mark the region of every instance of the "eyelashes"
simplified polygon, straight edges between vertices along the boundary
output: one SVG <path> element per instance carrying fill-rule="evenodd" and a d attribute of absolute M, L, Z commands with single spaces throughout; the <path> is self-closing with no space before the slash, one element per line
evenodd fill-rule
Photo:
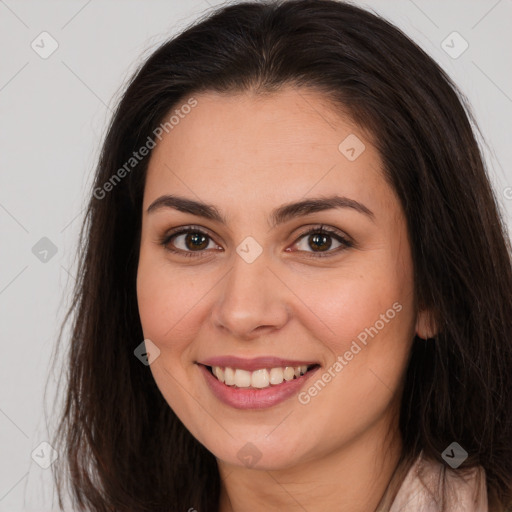
<path fill-rule="evenodd" d="M 339 243 L 339 246 L 333 250 L 331 248 L 332 243 L 329 243 L 326 251 L 298 251 L 307 253 L 309 257 L 327 257 L 336 255 L 348 248 L 353 247 L 353 243 L 336 230 L 321 225 L 309 229 L 299 235 L 293 246 L 297 245 L 303 241 L 306 243 L 306 247 L 310 248 L 308 244 L 311 236 L 315 235 L 319 235 L 320 239 L 316 238 L 312 239 L 316 244 L 319 239 L 321 245 L 325 244 L 325 239 L 333 239 Z"/>
<path fill-rule="evenodd" d="M 207 232 L 198 226 L 191 225 L 181 227 L 166 234 L 159 242 L 166 250 L 172 253 L 188 257 L 202 257 L 206 256 L 206 250 L 212 245 L 218 248 L 218 246 Z M 307 245 L 311 241 L 315 244 L 323 246 L 327 245 L 327 250 L 315 251 L 309 251 L 301 250 L 292 252 L 304 253 L 306 257 L 315 258 L 329 257 L 337 255 L 342 251 L 355 245 L 337 230 L 320 225 L 318 225 L 307 230 L 298 235 L 298 237 L 291 247 L 294 247 L 304 239 Z M 188 235 L 183 239 L 185 249 L 178 248 L 171 242 L 184 235 Z M 194 243 L 199 242 L 197 245 L 197 250 L 191 250 L 187 248 L 187 243 Z M 330 239 L 334 239 L 340 245 L 333 250 L 331 249 L 332 243 L 328 243 Z M 317 235 L 317 237 L 310 239 L 311 235 Z M 206 247 L 202 246 L 206 243 Z"/>
<path fill-rule="evenodd" d="M 213 242 L 213 240 L 208 234 L 200 228 L 192 226 L 186 226 L 168 234 L 161 240 L 161 244 L 163 245 L 165 249 L 173 253 L 176 253 L 188 257 L 199 257 L 203 256 L 204 250 L 193 251 L 174 248 L 169 246 L 172 240 L 180 236 L 192 234 L 199 235 L 204 238 L 210 240 L 208 241 Z"/>

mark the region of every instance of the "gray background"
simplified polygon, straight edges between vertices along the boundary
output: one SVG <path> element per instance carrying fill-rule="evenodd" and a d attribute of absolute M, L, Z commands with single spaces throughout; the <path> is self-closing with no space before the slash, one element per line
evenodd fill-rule
<path fill-rule="evenodd" d="M 51 407 L 59 365 L 52 369 L 52 351 L 68 301 L 75 274 L 74 250 L 93 170 L 107 122 L 124 83 L 142 59 L 163 40 L 220 2 L 202 1 L 40 1 L 0 0 L 0 42 L 3 50 L 0 72 L 0 147 L 1 161 L 0 184 L 0 324 L 1 328 L 0 385 L 0 511 L 52 511 L 51 469 L 43 469 L 36 461 L 48 461 L 52 451 L 44 445 L 53 418 L 44 416 L 43 403 Z M 375 1 L 354 2 L 376 10 L 400 27 L 445 68 L 469 99 L 486 142 L 484 152 L 493 184 L 509 226 L 512 215 L 512 151 L 510 140 L 512 101 L 511 21 L 512 0 L 417 0 Z M 38 36 L 46 30 L 59 45 L 56 51 L 45 60 L 30 46 L 34 40 L 40 52 L 50 49 L 50 40 Z M 48 247 L 47 237 L 58 252 L 43 253 Z M 453 57 L 465 47 L 464 40 L 470 45 L 459 57 Z M 463 37 L 448 36 L 455 31 Z"/>

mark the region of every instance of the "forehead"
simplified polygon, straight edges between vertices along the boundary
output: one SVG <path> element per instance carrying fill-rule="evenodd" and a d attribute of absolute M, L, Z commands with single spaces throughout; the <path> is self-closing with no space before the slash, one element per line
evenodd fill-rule
<path fill-rule="evenodd" d="M 362 201 L 388 203 L 395 200 L 393 193 L 384 178 L 380 156 L 365 133 L 346 116 L 342 116 L 326 98 L 316 92 L 289 87 L 271 94 L 259 95 L 253 93 L 225 94 L 209 92 L 192 95 L 197 103 L 194 108 L 183 110 L 177 123 L 162 138 L 153 151 L 148 169 L 145 194 L 146 205 L 159 194 L 175 190 L 185 194 L 208 198 L 215 197 L 220 202 L 243 198 L 248 205 L 252 199 L 285 202 L 309 195 L 329 195 L 336 192 Z M 187 97 L 182 102 L 174 106 L 171 114 L 187 102 Z"/>

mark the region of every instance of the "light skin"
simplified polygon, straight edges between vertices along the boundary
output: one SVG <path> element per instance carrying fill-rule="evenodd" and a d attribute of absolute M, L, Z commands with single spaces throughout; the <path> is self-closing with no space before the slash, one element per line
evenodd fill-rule
<path fill-rule="evenodd" d="M 414 334 L 428 336 L 426 312 L 417 312 L 413 290 L 413 268 L 405 218 L 397 196 L 384 178 L 381 159 L 369 136 L 316 92 L 288 87 L 270 95 L 201 93 L 194 96 L 198 105 L 159 141 L 150 158 L 144 194 L 137 295 L 144 336 L 158 346 L 161 355 L 149 366 L 161 393 L 187 428 L 217 459 L 222 482 L 220 512 L 323 510 L 363 512 L 376 509 L 396 466 L 402 446 L 397 425 L 402 380 Z M 215 356 L 233 355 L 246 358 L 269 356 L 319 362 L 319 378 L 366 328 L 373 326 L 397 302 L 401 308 L 308 404 L 300 404 L 297 395 L 267 409 L 239 410 L 222 403 L 211 393 L 196 362 Z M 297 216 L 271 228 L 271 212 L 285 204 L 335 195 L 346 197 L 364 206 L 371 214 L 348 206 Z M 166 193 L 214 205 L 227 223 L 164 207 L 146 211 L 153 202 Z M 190 225 L 199 227 L 209 235 L 199 251 L 182 233 L 166 245 L 193 254 L 190 258 L 167 250 L 160 242 L 171 229 Z M 327 236 L 327 248 L 303 233 L 322 224 L 352 242 L 346 247 L 333 236 Z M 365 150 L 352 162 L 337 147 L 351 133 L 364 142 Z M 263 250 L 250 264 L 235 249 L 250 235 Z M 248 441 L 256 447 L 261 457 L 253 467 L 236 456 Z"/>

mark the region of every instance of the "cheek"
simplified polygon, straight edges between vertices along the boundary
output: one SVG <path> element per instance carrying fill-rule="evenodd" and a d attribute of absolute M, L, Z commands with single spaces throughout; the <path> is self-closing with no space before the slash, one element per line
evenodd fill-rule
<path fill-rule="evenodd" d="M 188 279 L 175 270 L 170 268 L 164 258 L 152 251 L 141 249 L 137 278 L 137 296 L 140 319 L 145 338 L 151 339 L 160 349 L 163 355 L 173 352 L 177 353 L 194 335 L 193 329 L 198 327 L 198 323 L 194 321 L 195 305 L 198 301 L 197 295 L 201 293 L 193 279 Z"/>
<path fill-rule="evenodd" d="M 200 338 L 200 331 L 208 320 L 208 300 L 215 291 L 215 285 L 220 280 L 217 272 L 199 272 L 197 267 L 180 267 L 170 264 L 162 254 L 152 249 L 143 247 L 140 254 L 137 278 L 137 296 L 139 312 L 144 337 L 157 345 L 160 351 L 160 357 L 152 367 L 162 366 L 185 376 L 185 372 L 190 370 L 196 355 L 192 353 L 195 341 Z"/>
<path fill-rule="evenodd" d="M 317 401 L 318 410 L 332 410 L 332 402 L 350 404 L 351 411 L 359 411 L 361 418 L 372 412 L 381 411 L 398 387 L 406 367 L 409 350 L 414 336 L 415 312 L 411 267 L 409 261 L 401 260 L 401 264 L 392 264 L 394 258 L 382 254 L 377 258 L 371 258 L 355 272 L 340 271 L 339 275 L 331 275 L 328 284 L 314 286 L 312 281 L 302 279 L 300 289 L 294 289 L 299 296 L 306 298 L 313 314 L 303 314 L 302 319 L 310 333 L 315 333 L 328 350 L 329 358 L 326 362 L 324 371 L 318 377 L 325 375 L 326 386 L 320 384 L 304 397 L 304 403 L 310 399 Z M 345 421 L 333 412 L 337 421 Z"/>
<path fill-rule="evenodd" d="M 414 319 L 413 292 L 410 271 L 404 267 L 400 269 L 389 266 L 373 257 L 367 264 L 358 268 L 357 273 L 343 269 L 338 272 L 331 272 L 328 279 L 313 275 L 300 279 L 294 278 L 294 292 L 302 301 L 300 317 L 303 322 L 307 322 L 309 331 L 315 333 L 339 355 L 349 348 L 352 341 L 358 338 L 364 343 L 365 335 L 371 339 L 370 331 L 375 334 L 375 324 L 380 339 L 391 338 L 407 339 Z"/>
<path fill-rule="evenodd" d="M 411 295 L 398 283 L 392 281 L 375 286 L 374 282 L 369 278 L 352 281 L 341 280 L 337 287 L 333 282 L 330 294 L 315 294 L 309 295 L 317 316 L 308 327 L 313 333 L 323 328 L 325 345 L 329 350 L 329 360 L 298 398 L 307 417 L 314 410 L 315 426 L 320 422 L 324 423 L 330 435 L 348 440 L 385 416 L 392 414 L 391 404 L 399 388 L 407 363 L 407 359 L 414 332 L 414 306 Z M 329 449 L 328 441 L 325 448 Z"/>
<path fill-rule="evenodd" d="M 145 339 L 150 339 L 160 350 L 159 357 L 149 366 L 156 384 L 168 404 L 199 440 L 201 437 L 201 430 L 193 420 L 197 414 L 197 402 L 190 397 L 199 395 L 190 383 L 188 371 L 195 370 L 191 362 L 190 350 L 201 324 L 198 317 L 200 300 L 211 286 L 204 282 L 200 287 L 182 273 L 173 270 L 162 257 L 141 249 L 137 279 L 137 294 L 139 314 Z M 187 392 L 183 392 L 185 382 L 187 382 Z"/>

